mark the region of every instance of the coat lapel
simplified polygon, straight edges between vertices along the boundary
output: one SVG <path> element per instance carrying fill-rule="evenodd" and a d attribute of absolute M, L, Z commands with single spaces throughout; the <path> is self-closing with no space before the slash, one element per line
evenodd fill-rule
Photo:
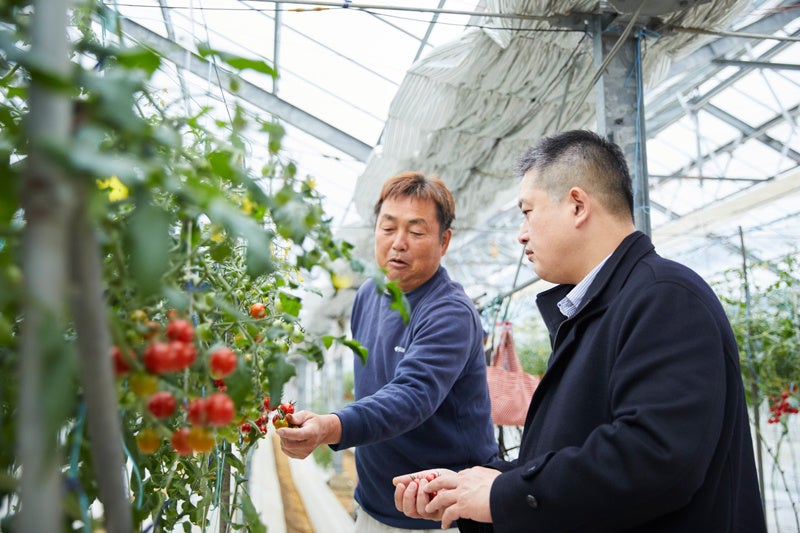
<path fill-rule="evenodd" d="M 537 305 L 548 330 L 553 351 L 549 359 L 547 369 L 535 391 L 527 414 L 525 428 L 529 427 L 538 409 L 546 402 L 545 397 L 549 388 L 557 385 L 561 367 L 568 364 L 571 355 L 575 352 L 572 345 L 580 340 L 580 333 L 583 329 L 582 325 L 605 311 L 610 299 L 619 292 L 631 272 L 642 256 L 653 251 L 654 247 L 649 238 L 641 232 L 635 231 L 623 240 L 600 271 L 588 291 L 577 313 L 570 319 L 566 319 L 559 310 L 557 304 L 575 286 L 571 285 L 559 285 L 539 294 L 536 300 Z"/>

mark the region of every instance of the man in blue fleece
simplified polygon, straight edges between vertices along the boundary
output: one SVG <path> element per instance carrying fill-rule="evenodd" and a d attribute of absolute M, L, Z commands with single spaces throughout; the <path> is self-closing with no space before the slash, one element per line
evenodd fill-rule
<path fill-rule="evenodd" d="M 440 466 L 456 471 L 493 460 L 498 449 L 490 416 L 482 326 L 477 311 L 461 285 L 451 280 L 440 262 L 449 245 L 454 214 L 454 198 L 441 180 L 406 171 L 386 181 L 375 207 L 375 254 L 377 263 L 403 291 L 411 307 L 410 321 L 406 325 L 397 311 L 390 308 L 391 297 L 377 291 L 373 280 L 363 283 L 357 294 L 350 319 L 353 337 L 369 350 L 366 364 L 354 363 L 355 401 L 334 413 L 321 415 L 301 410 L 290 419 L 301 427 L 278 429 L 283 451 L 291 457 L 304 458 L 323 443 L 337 450 L 355 446 L 358 483 L 354 496 L 360 507 L 356 521 L 356 533 L 441 529 L 441 522 L 409 518 L 395 508 L 392 478 L 401 474 Z"/>

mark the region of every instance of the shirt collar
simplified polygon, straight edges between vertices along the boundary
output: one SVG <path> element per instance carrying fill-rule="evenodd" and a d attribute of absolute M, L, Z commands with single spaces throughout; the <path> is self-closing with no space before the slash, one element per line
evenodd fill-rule
<path fill-rule="evenodd" d="M 589 288 L 600 270 L 611 254 L 609 254 L 591 271 L 561 300 L 557 304 L 559 309 L 564 316 L 571 318 L 578 311 Z"/>

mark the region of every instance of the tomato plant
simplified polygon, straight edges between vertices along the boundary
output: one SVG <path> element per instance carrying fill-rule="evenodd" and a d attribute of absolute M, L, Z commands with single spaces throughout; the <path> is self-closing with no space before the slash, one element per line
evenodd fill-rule
<path fill-rule="evenodd" d="M 229 120 L 208 120 L 209 109 L 185 110 L 182 94 L 157 93 L 151 84 L 164 59 L 149 49 L 123 46 L 125 39 L 108 40 L 96 33 L 97 22 L 110 16 L 100 3 L 79 3 L 71 10 L 71 29 L 51 28 L 50 34 L 70 35 L 71 62 L 62 72 L 47 72 L 30 49 L 30 11 L 25 0 L 0 11 L 0 168 L 0 221 L 3 231 L 0 241 L 0 371 L 11 376 L 29 355 L 21 339 L 29 327 L 47 324 L 26 334 L 36 342 L 32 354 L 46 371 L 33 382 L 44 389 L 22 395 L 14 379 L 0 389 L 0 433 L 15 442 L 20 429 L 20 404 L 32 397 L 40 402 L 36 416 L 25 419 L 25 429 L 36 429 L 48 455 L 38 464 L 21 464 L 13 446 L 0 446 L 4 490 L 0 492 L 0 504 L 10 521 L 20 507 L 63 510 L 67 529 L 106 529 L 107 516 L 89 516 L 87 506 L 108 497 L 129 510 L 134 530 L 144 530 L 150 523 L 165 531 L 209 526 L 208 513 L 215 511 L 235 529 L 262 530 L 248 498 L 244 460 L 268 429 L 270 397 L 279 401 L 284 384 L 295 374 L 290 357 L 301 356 L 321 365 L 323 350 L 339 340 L 364 357 L 358 343 L 328 336 L 319 339 L 307 334 L 299 318 L 306 277 L 340 260 L 364 270 L 350 255 L 351 245 L 334 237 L 313 180 L 298 175 L 297 165 L 281 149 L 283 126 L 254 114 L 235 99 L 235 86 L 229 87 Z M 69 134 L 46 145 L 51 168 L 70 179 L 62 181 L 64 197 L 80 199 L 80 207 L 62 219 L 78 221 L 67 228 L 48 227 L 50 238 L 25 241 L 25 230 L 38 222 L 35 216 L 61 206 L 43 201 L 37 188 L 24 188 L 31 146 L 22 119 L 49 106 L 29 106 L 30 85 L 45 79 L 48 93 L 68 102 Z M 71 302 L 94 317 L 87 321 L 76 310 L 51 316 L 25 304 L 31 299 L 19 285 L 66 280 L 73 274 L 94 298 Z M 25 473 L 53 464 L 55 475 L 70 476 L 63 502 L 46 501 L 20 502 Z M 35 247 L 42 257 L 55 250 L 82 268 L 45 279 L 35 267 L 21 262 L 25 247 Z M 259 62 L 230 62 L 230 55 L 203 48 L 201 52 L 237 76 L 237 64 L 255 65 Z M 71 308 L 65 297 L 75 289 L 70 285 L 48 295 L 56 311 Z M 89 419 L 97 409 L 112 410 L 120 426 L 100 425 Z M 231 480 L 230 505 L 221 509 L 218 476 Z M 220 347 L 239 355 L 206 361 L 198 356 Z M 41 209 L 29 211 L 23 193 L 35 197 Z M 256 133 L 262 140 L 251 144 L 244 136 Z M 119 468 L 94 469 L 111 461 Z M 269 148 L 252 155 L 253 145 Z M 262 62 L 260 72 L 275 72 Z M 95 353 L 106 366 L 96 364 Z"/>

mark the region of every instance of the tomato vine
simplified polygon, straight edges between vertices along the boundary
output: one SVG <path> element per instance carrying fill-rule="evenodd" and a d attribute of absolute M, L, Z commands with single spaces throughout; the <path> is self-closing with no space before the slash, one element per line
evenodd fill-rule
<path fill-rule="evenodd" d="M 298 175 L 296 163 L 281 148 L 284 132 L 280 122 L 254 115 L 236 97 L 236 75 L 242 68 L 276 76 L 269 65 L 200 46 L 201 57 L 213 57 L 233 73 L 227 120 L 217 118 L 208 108 L 186 113 L 182 96 L 159 92 L 153 80 L 164 60 L 151 50 L 123 45 L 121 38 L 101 38 L 96 28 L 114 29 L 113 16 L 101 3 L 86 1 L 71 10 L 72 51 L 67 78 L 42 69 L 29 47 L 33 12 L 28 1 L 15 1 L 0 7 L 0 172 L 0 240 L 0 369 L 4 382 L 0 390 L 0 506 L 8 511 L 0 528 L 11 527 L 21 508 L 20 463 L 15 450 L 23 423 L 49 428 L 59 472 L 66 472 L 63 511 L 66 530 L 95 529 L 110 517 L 90 514 L 88 505 L 103 498 L 103 474 L 96 469 L 99 428 L 91 426 L 98 407 L 87 383 L 113 381 L 122 435 L 109 430 L 112 446 L 124 447 L 132 530 L 208 527 L 212 511 L 231 525 L 251 531 L 265 530 L 247 493 L 246 457 L 268 429 L 269 405 L 286 404 L 282 387 L 294 374 L 290 353 L 322 364 L 324 349 L 339 341 L 366 358 L 359 343 L 341 337 L 308 335 L 300 318 L 304 293 L 315 290 L 305 281 L 313 272 L 327 272 L 337 290 L 342 278 L 330 265 L 343 261 L 359 272 L 365 268 L 350 256 L 351 245 L 334 237 L 313 178 Z M 21 393 L 13 377 L 22 358 L 22 338 L 34 315 L 20 281 L 33 282 L 38 274 L 22 261 L 26 229 L 34 220 L 23 199 L 31 190 L 26 178 L 29 145 L 24 123 L 31 113 L 29 87 L 40 82 L 57 97 L 72 102 L 70 139 L 45 146 L 44 152 L 80 203 L 68 217 L 85 225 L 97 254 L 98 277 L 81 283 L 100 284 L 104 309 L 93 309 L 91 302 L 72 306 L 104 319 L 85 324 L 76 314 L 64 322 L 51 320 L 42 357 L 50 377 L 44 409 L 34 422 L 18 420 Z M 407 311 L 398 288 L 382 281 L 401 312 Z M 108 366 L 87 364 L 102 346 Z M 91 255 L 77 258 L 91 266 Z"/>

